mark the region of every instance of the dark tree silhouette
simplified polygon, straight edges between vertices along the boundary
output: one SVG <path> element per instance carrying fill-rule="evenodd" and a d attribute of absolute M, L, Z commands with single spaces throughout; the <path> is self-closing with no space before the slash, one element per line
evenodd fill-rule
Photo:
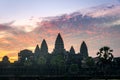
<path fill-rule="evenodd" d="M 99 68 L 101 68 L 101 69 L 105 74 L 107 69 L 108 70 L 109 70 L 108 67 L 109 69 L 111 65 L 113 60 L 113 53 L 112 55 L 113 50 L 111 49 L 109 48 L 111 47 L 105 46 L 101 48 L 100 48 L 98 53 L 97 51 L 98 59 L 99 59 L 97 63 L 97 66 L 98 64 Z"/>
<path fill-rule="evenodd" d="M 4 56 L 2 60 L 3 63 L 10 63 L 9 58 L 8 56 Z"/>
<path fill-rule="evenodd" d="M 75 74 L 79 72 L 79 68 L 77 64 L 71 64 L 69 70 L 69 71 L 71 74 Z"/>
<path fill-rule="evenodd" d="M 2 66 L 7 67 L 10 65 L 9 57 L 8 56 L 4 56 L 2 59 L 1 64 L 2 62 Z"/>
<path fill-rule="evenodd" d="M 113 50 L 111 49 L 110 48 L 110 47 L 105 46 L 101 48 L 100 47 L 99 52 L 97 52 L 98 57 L 107 61 L 112 61 L 113 59 L 113 53 L 112 55 Z"/>
<path fill-rule="evenodd" d="M 95 65 L 95 63 L 92 57 L 88 57 L 86 60 L 86 65 L 90 68 L 94 67 Z"/>

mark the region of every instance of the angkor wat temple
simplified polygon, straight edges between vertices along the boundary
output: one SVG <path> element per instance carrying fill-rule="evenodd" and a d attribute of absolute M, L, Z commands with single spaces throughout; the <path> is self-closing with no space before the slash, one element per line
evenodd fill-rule
<path fill-rule="evenodd" d="M 33 62 L 37 64 L 41 64 L 41 60 L 42 61 L 46 64 L 47 63 L 52 63 L 50 62 L 52 58 L 53 57 L 54 57 L 58 56 L 64 59 L 66 64 L 68 62 L 73 62 L 68 60 L 70 59 L 70 56 L 74 56 L 74 57 L 77 61 L 77 57 L 79 59 L 78 62 L 82 60 L 83 59 L 88 57 L 88 52 L 86 43 L 83 41 L 82 45 L 81 43 L 80 53 L 76 54 L 74 49 L 72 45 L 70 51 L 66 51 L 64 47 L 64 43 L 62 38 L 60 34 L 60 32 L 57 37 L 55 42 L 55 46 L 53 52 L 51 53 L 48 52 L 48 47 L 46 42 L 44 38 L 43 40 L 40 47 L 38 46 L 40 45 L 37 45 L 34 51 L 34 53 L 32 53 L 32 51 L 26 49 L 19 52 L 21 53 L 18 53 L 18 62 L 23 63 L 27 62 L 25 61 Z"/>
<path fill-rule="evenodd" d="M 110 58 L 105 57 L 107 56 L 102 56 L 106 58 L 105 59 L 101 58 L 100 59 L 101 55 L 97 57 L 93 58 L 88 56 L 88 49 L 86 44 L 85 41 L 82 42 L 79 53 L 76 53 L 73 46 L 72 45 L 69 51 L 66 51 L 64 47 L 64 42 L 60 34 L 60 32 L 57 37 L 55 42 L 55 46 L 53 50 L 53 52 L 49 53 L 47 43 L 45 39 L 43 39 L 41 46 L 37 45 L 33 53 L 31 50 L 25 49 L 19 52 L 18 55 L 18 61 L 13 62 L 15 63 L 10 63 L 9 60 L 10 59 L 6 56 L 4 56 L 2 61 L 0 63 L 0 76 L 31 76 L 48 77 L 54 77 L 52 76 L 63 77 L 67 76 L 70 77 L 86 77 L 90 78 L 97 77 L 104 78 L 104 77 L 118 78 L 120 75 L 120 67 L 119 69 L 120 63 L 120 58 L 113 58 L 112 54 Z M 97 54 L 99 55 L 99 53 Z"/>

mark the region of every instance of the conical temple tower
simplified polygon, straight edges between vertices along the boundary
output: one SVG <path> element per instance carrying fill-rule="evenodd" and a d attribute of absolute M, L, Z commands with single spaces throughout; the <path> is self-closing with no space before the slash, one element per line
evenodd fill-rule
<path fill-rule="evenodd" d="M 80 48 L 80 53 L 82 58 L 87 58 L 88 56 L 88 51 L 86 43 L 83 41 Z"/>
<path fill-rule="evenodd" d="M 38 45 L 37 45 L 34 52 L 34 57 L 37 58 L 40 54 L 40 49 Z"/>
<path fill-rule="evenodd" d="M 70 49 L 70 54 L 75 54 L 75 51 L 72 45 Z"/>
<path fill-rule="evenodd" d="M 41 54 L 43 55 L 47 55 L 48 53 L 48 47 L 46 42 L 44 38 L 41 45 Z"/>
<path fill-rule="evenodd" d="M 56 39 L 55 43 L 55 47 L 53 53 L 59 53 L 57 54 L 61 53 L 64 53 L 65 52 L 63 39 L 62 38 L 60 34 L 61 33 L 59 33 Z"/>

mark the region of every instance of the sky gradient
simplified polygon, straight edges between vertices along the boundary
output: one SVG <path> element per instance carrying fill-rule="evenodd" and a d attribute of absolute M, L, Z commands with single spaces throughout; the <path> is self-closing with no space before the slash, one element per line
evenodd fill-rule
<path fill-rule="evenodd" d="M 7 55 L 10 57 L 10 61 L 18 60 L 17 59 L 17 55 L 20 50 L 26 49 L 26 48 L 31 50 L 34 51 L 36 45 L 39 44 L 40 46 L 42 39 L 46 39 L 49 48 L 49 52 L 53 52 L 52 51 L 54 47 L 54 43 L 58 33 L 60 32 L 63 38 L 65 45 L 66 50 L 67 50 L 71 49 L 70 48 L 72 44 L 78 54 L 79 50 L 81 44 L 83 40 L 85 40 L 87 45 L 88 45 L 90 56 L 96 56 L 96 52 L 98 51 L 101 46 L 107 45 L 114 49 L 115 55 L 116 56 L 120 56 L 117 52 L 120 52 L 120 46 L 118 45 L 120 40 L 119 34 L 120 32 L 120 17 L 115 14 L 119 14 L 120 6 L 118 6 L 120 1 L 118 0 L 1 0 L 0 3 L 0 12 L 1 10 L 0 17 L 0 60 L 1 60 L 3 56 Z M 71 14 L 75 12 L 79 10 L 82 15 L 82 11 L 86 13 L 86 15 L 90 17 L 90 20 L 84 16 L 80 22 L 78 22 L 82 24 L 77 25 L 80 27 L 74 28 L 77 26 L 71 26 L 71 24 L 67 23 L 71 17 L 73 17 Z M 110 6 L 106 9 L 105 10 L 103 6 L 100 5 L 108 5 L 111 4 L 117 4 L 117 6 Z M 56 18 L 57 16 L 57 18 L 62 16 L 62 14 L 66 14 L 62 20 L 58 21 Z M 56 23 L 54 24 L 50 22 L 52 21 L 43 21 L 43 19 L 47 19 L 46 18 L 54 21 Z M 64 21 L 65 25 L 60 26 Z M 75 18 L 72 20 L 74 21 L 77 19 Z M 73 28 L 68 28 L 68 26 L 70 26 Z M 60 28 L 58 27 L 64 27 L 62 28 L 58 29 Z M 58 26 L 57 22 L 58 23 L 60 24 Z M 73 24 L 76 25 L 77 23 Z"/>
<path fill-rule="evenodd" d="M 55 16 L 58 15 L 62 14 L 67 13 L 73 12 L 84 8 L 88 8 L 94 6 L 95 6 L 103 4 L 112 3 L 116 3 L 119 1 L 117 0 L 18 0 L 20 1 L 16 0 L 1 0 L 0 3 L 0 9 L 1 13 L 0 18 L 0 23 L 3 22 L 11 21 L 12 20 L 19 21 L 17 20 L 21 21 L 29 18 L 33 16 L 38 18 L 39 17 Z"/>

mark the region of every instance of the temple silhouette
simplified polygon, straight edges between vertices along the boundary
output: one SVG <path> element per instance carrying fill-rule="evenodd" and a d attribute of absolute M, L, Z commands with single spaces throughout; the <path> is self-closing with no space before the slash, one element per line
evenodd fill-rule
<path fill-rule="evenodd" d="M 25 76 L 30 76 L 45 77 L 62 76 L 75 77 L 75 76 L 79 77 L 92 78 L 96 77 L 101 78 L 119 78 L 120 74 L 120 58 L 118 57 L 114 57 L 112 54 L 113 50 L 110 49 L 110 47 L 105 46 L 101 48 L 97 54 L 97 55 L 98 56 L 93 58 L 89 56 L 87 44 L 83 41 L 80 46 L 80 49 L 78 53 L 76 53 L 74 48 L 72 45 L 69 51 L 66 51 L 65 47 L 64 49 L 64 42 L 62 38 L 60 33 L 58 33 L 58 35 L 55 41 L 55 45 L 53 50 L 50 54 L 48 51 L 48 46 L 46 41 L 44 38 L 40 46 L 37 44 L 33 53 L 32 51 L 27 49 L 21 50 L 18 54 L 18 61 L 13 62 L 15 63 L 10 63 L 9 58 L 10 57 L 4 56 L 1 62 L 0 63 L 0 77 L 3 76 Z"/>
<path fill-rule="evenodd" d="M 30 61 L 36 63 L 38 62 L 41 57 L 46 60 L 47 60 L 48 55 L 49 56 L 51 56 L 50 58 L 54 57 L 53 56 L 57 56 L 58 55 L 62 57 L 66 60 L 66 62 L 69 60 L 70 56 L 74 56 L 75 59 L 79 59 L 80 61 L 86 58 L 88 58 L 88 49 L 86 44 L 85 41 L 83 41 L 80 48 L 80 52 L 77 54 L 76 54 L 73 46 L 72 45 L 70 51 L 66 51 L 64 47 L 64 42 L 62 38 L 60 33 L 59 32 L 55 42 L 55 46 L 51 54 L 50 52 L 49 54 L 48 50 L 48 46 L 46 41 L 44 38 L 43 40 L 40 47 L 38 46 L 40 45 L 36 45 L 36 47 L 34 51 L 34 53 L 32 53 L 32 51 L 25 49 L 19 52 L 18 55 L 18 61 L 16 62 L 24 63 L 26 61 Z M 47 62 L 49 61 L 45 61 Z"/>

